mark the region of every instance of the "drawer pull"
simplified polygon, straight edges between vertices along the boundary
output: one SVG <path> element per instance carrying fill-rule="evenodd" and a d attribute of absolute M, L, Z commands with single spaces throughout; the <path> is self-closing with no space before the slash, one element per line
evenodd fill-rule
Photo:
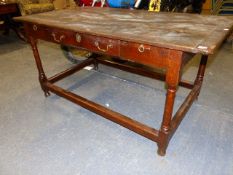
<path fill-rule="evenodd" d="M 144 49 L 150 50 L 150 47 L 147 48 L 146 49 L 142 43 L 138 48 L 138 51 L 142 53 L 146 50 Z"/>
<path fill-rule="evenodd" d="M 76 42 L 79 43 L 81 42 L 81 35 L 77 33 L 76 34 L 75 38 L 76 36 Z"/>
<path fill-rule="evenodd" d="M 52 34 L 54 41 L 55 41 L 59 43 L 65 38 L 65 35 L 61 35 L 58 40 L 55 33 L 52 33 Z"/>
<path fill-rule="evenodd" d="M 33 28 L 34 29 L 32 30 L 37 31 L 37 27 L 34 23 Z"/>
<path fill-rule="evenodd" d="M 99 50 L 103 52 L 106 52 L 110 49 L 108 48 L 113 48 L 113 45 L 112 44 L 108 44 L 106 47 L 106 49 L 104 49 L 100 48 L 98 40 L 97 42 L 96 40 L 95 45 L 98 49 Z"/>

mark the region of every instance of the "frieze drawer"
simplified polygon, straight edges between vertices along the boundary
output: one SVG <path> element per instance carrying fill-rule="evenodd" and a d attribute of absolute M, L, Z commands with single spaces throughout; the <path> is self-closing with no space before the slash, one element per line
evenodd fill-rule
<path fill-rule="evenodd" d="M 61 29 L 56 29 L 42 25 L 33 24 L 28 26 L 28 30 L 30 31 L 30 35 L 33 35 L 34 38 L 40 39 L 53 42 L 60 44 L 71 45 L 76 46 L 80 46 L 81 36 L 79 33 L 73 31 L 69 31 Z"/>
<path fill-rule="evenodd" d="M 140 44 L 132 42 L 122 41 L 120 43 L 120 57 L 127 60 L 139 63 L 150 66 L 152 66 L 166 67 L 165 57 L 168 57 L 169 51 L 169 49 L 161 48 L 145 44 Z"/>
<path fill-rule="evenodd" d="M 104 37 L 99 37 L 92 35 L 84 34 L 83 33 L 82 38 L 80 43 L 82 48 L 89 50 L 93 52 L 101 53 L 104 54 L 114 56 L 119 56 L 119 45 L 120 41 L 118 40 L 111 39 Z"/>

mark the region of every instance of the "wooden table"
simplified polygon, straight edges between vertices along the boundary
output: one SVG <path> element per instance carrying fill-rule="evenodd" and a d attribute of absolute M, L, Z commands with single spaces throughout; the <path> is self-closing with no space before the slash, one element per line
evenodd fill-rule
<path fill-rule="evenodd" d="M 162 13 L 151 13 L 144 11 L 104 8 L 86 8 L 67 9 L 29 16 L 19 17 L 15 19 L 24 22 L 25 29 L 29 39 L 34 55 L 39 74 L 40 85 L 47 97 L 52 92 L 98 114 L 151 140 L 157 142 L 159 155 L 165 155 L 167 147 L 169 142 L 194 100 L 196 100 L 200 92 L 207 60 L 209 54 L 213 54 L 231 32 L 233 25 L 233 20 L 225 17 L 209 16 L 205 16 L 190 14 Z M 161 122 L 161 127 L 157 130 L 121 114 L 55 85 L 54 83 L 74 73 L 91 64 L 95 65 L 96 69 L 98 64 L 103 64 L 138 74 L 156 79 L 165 80 L 167 87 L 167 92 L 164 110 L 163 119 Z M 161 68 L 165 70 L 165 75 L 159 74 L 154 71 L 132 64 L 123 64 L 116 62 L 106 60 L 101 57 L 90 58 L 75 66 L 59 73 L 48 79 L 45 75 L 37 47 L 37 40 L 40 39 L 60 44 L 69 45 L 85 49 L 100 54 L 114 56 L 132 63 L 142 64 L 152 68 Z M 192 59 L 195 54 L 202 54 L 202 57 L 195 81 L 191 83 L 187 81 L 181 80 L 181 71 L 188 61 Z M 174 116 L 172 116 L 175 97 L 176 96 L 177 86 L 181 86 L 192 89 Z"/>
<path fill-rule="evenodd" d="M 3 20 L 4 22 L 5 23 L 1 26 L 4 28 L 5 32 L 5 34 L 8 34 L 10 29 L 11 29 L 16 33 L 19 38 L 25 41 L 26 40 L 20 29 L 20 25 L 11 19 L 16 16 L 20 16 L 19 10 L 17 4 L 18 3 L 6 3 L 0 2 L 0 20 Z"/>

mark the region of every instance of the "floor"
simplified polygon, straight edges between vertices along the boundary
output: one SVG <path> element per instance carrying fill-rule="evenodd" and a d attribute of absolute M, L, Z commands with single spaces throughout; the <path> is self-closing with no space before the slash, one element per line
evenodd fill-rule
<path fill-rule="evenodd" d="M 12 33 L 8 37 L 0 35 L 0 149 L 0 175 L 130 175 L 134 174 L 143 175 L 233 175 L 233 68 L 233 52 L 230 43 L 225 43 L 218 53 L 210 57 L 200 97 L 192 106 L 170 143 L 165 157 L 161 157 L 156 154 L 157 147 L 155 143 L 103 118 L 65 100 L 55 95 L 45 98 L 38 82 L 38 77 L 30 46 L 19 40 Z M 162 114 L 165 95 L 164 83 L 103 66 L 100 66 L 99 71 L 85 69 L 78 73 L 58 83 L 60 85 L 97 102 L 156 128 L 159 128 Z M 39 47 L 47 75 L 49 76 L 72 65 L 64 56 L 58 45 L 43 42 L 39 42 Z M 194 79 L 200 57 L 196 56 L 185 68 L 183 79 Z M 177 108 L 189 91 L 179 87 L 175 108 Z"/>

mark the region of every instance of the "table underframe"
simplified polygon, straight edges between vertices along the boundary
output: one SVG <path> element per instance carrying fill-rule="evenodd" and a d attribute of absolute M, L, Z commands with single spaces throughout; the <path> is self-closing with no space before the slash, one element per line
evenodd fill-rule
<path fill-rule="evenodd" d="M 168 61 L 165 74 L 156 73 L 148 69 L 133 66 L 129 64 L 124 64 L 104 59 L 100 57 L 89 58 L 76 65 L 53 76 L 48 79 L 45 74 L 39 54 L 37 46 L 37 38 L 27 32 L 29 41 L 31 45 L 39 74 L 39 80 L 41 87 L 44 92 L 46 97 L 50 95 L 50 92 L 62 97 L 87 109 L 130 130 L 151 140 L 157 142 L 158 148 L 157 152 L 160 156 L 164 156 L 170 140 L 180 124 L 182 120 L 194 101 L 198 98 L 201 88 L 208 57 L 208 55 L 202 55 L 195 81 L 191 83 L 187 81 L 181 81 L 181 68 L 185 65 L 183 57 L 184 52 L 176 50 L 171 50 L 172 59 L 168 59 Z M 89 65 L 93 65 L 97 70 L 98 64 L 102 64 L 120 69 L 126 71 L 148 77 L 165 81 L 167 86 L 166 101 L 165 100 L 163 119 L 161 123 L 161 126 L 158 130 L 139 122 L 103 106 L 64 89 L 54 84 L 56 82 L 65 78 Z M 178 86 L 182 86 L 191 90 L 175 114 L 172 117 L 174 104 L 177 88 Z"/>

